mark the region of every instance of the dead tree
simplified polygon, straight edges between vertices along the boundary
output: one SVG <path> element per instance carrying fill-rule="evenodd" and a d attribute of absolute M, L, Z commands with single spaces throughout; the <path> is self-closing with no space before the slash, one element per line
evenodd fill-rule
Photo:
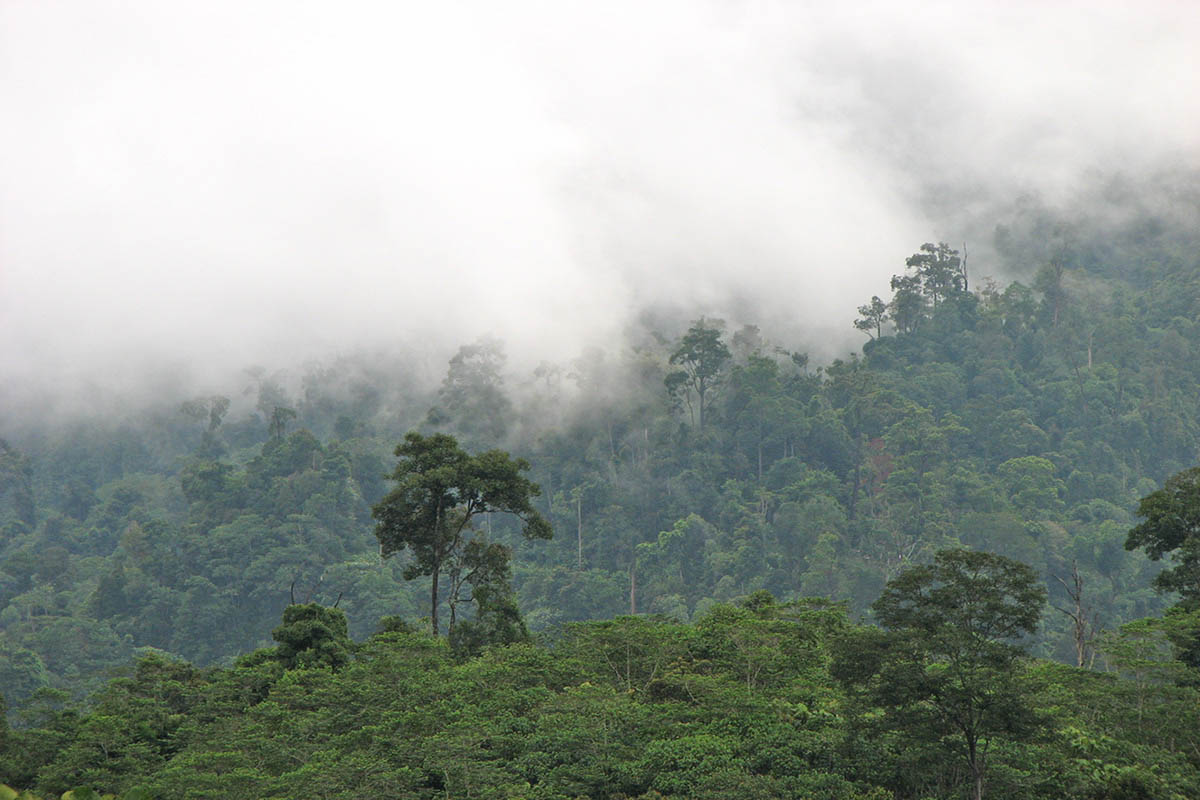
<path fill-rule="evenodd" d="M 1060 576 L 1055 575 L 1056 580 L 1063 585 L 1072 604 L 1070 608 L 1054 607 L 1072 620 L 1073 626 L 1073 635 L 1077 659 L 1077 667 L 1091 666 L 1095 654 L 1093 645 L 1097 628 L 1096 615 L 1083 601 L 1083 579 L 1079 572 L 1077 563 L 1073 560 L 1070 582 Z"/>

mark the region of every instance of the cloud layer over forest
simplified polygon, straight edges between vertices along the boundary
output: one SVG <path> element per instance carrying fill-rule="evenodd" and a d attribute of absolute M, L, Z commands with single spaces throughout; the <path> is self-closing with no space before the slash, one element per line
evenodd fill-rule
<path fill-rule="evenodd" d="M 942 238 L 956 243 L 987 231 L 992 209 L 1025 193 L 1068 204 L 1099 174 L 1200 167 L 1200 7 L 1193 3 L 816 3 L 258 3 L 42 2 L 0 6 L 0 308 L 0 378 L 55 387 L 83 378 L 119 384 L 167 362 L 206 372 L 394 343 L 440 351 L 490 332 L 507 339 L 511 354 L 566 359 L 588 343 L 611 341 L 646 307 L 789 321 L 816 341 L 854 346 L 853 308 L 878 292 L 920 242 Z"/>

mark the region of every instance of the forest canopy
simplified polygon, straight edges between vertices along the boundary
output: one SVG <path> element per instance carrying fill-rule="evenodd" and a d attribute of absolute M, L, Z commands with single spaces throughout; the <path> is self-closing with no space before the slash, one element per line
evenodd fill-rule
<path fill-rule="evenodd" d="M 346 356 L 298 375 L 249 369 L 245 394 L 211 391 L 122 418 L 100 417 L 12 430 L 0 444 L 0 678 L 5 700 L 3 783 L 55 794 L 84 783 L 117 793 L 148 787 L 158 796 L 285 796 L 321 774 L 335 796 L 398 787 L 413 796 L 492 791 L 497 796 L 720 796 L 735 784 L 752 796 L 907 797 L 1010 794 L 1022 797 L 1194 796 L 1197 783 L 1190 706 L 1196 686 L 1195 465 L 1200 459 L 1199 250 L 1130 229 L 1099 249 L 1061 248 L 1026 279 L 1003 285 L 968 273 L 960 251 L 929 242 L 898 262 L 891 298 L 873 297 L 858 310 L 862 352 L 821 364 L 754 322 L 701 316 L 641 331 L 617 351 L 589 350 L 570 362 L 514 373 L 498 339 L 467 344 L 449 361 L 441 388 L 423 386 L 403 364 Z M 986 696 L 987 714 L 950 701 Z M 399 673 L 408 675 L 395 698 L 382 694 Z M 990 606 L 981 587 L 1007 587 Z"/>

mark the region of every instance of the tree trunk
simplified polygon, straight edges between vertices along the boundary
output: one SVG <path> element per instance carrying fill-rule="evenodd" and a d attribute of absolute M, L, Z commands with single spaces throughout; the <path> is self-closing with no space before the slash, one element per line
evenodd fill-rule
<path fill-rule="evenodd" d="M 439 591 L 439 570 L 435 568 L 432 573 L 431 578 L 431 632 L 435 638 L 439 635 L 438 609 Z"/>
<path fill-rule="evenodd" d="M 582 492 L 576 495 L 577 507 L 577 568 L 581 570 L 583 564 L 582 551 L 583 528 L 582 523 L 581 500 Z"/>
<path fill-rule="evenodd" d="M 981 763 L 976 741 L 972 738 L 968 738 L 968 759 L 970 771 L 973 777 L 972 800 L 982 800 L 984 783 L 983 764 Z"/>
<path fill-rule="evenodd" d="M 852 483 L 851 494 L 849 499 L 848 516 L 848 520 L 854 520 L 856 511 L 857 497 L 861 480 L 861 470 L 862 450 L 861 437 L 858 445 Z"/>
<path fill-rule="evenodd" d="M 636 569 L 635 571 L 636 561 L 633 561 L 630 566 L 630 615 L 636 615 Z"/>
<path fill-rule="evenodd" d="M 1055 607 L 1069 617 L 1072 621 L 1077 660 L 1077 667 L 1083 668 L 1088 660 L 1088 653 L 1091 648 L 1091 644 L 1093 625 L 1089 624 L 1089 611 L 1083 600 L 1083 579 L 1078 570 L 1077 563 L 1072 561 L 1071 583 L 1059 576 L 1054 576 L 1064 586 L 1069 598 L 1073 603 L 1073 609 L 1063 609 Z"/>

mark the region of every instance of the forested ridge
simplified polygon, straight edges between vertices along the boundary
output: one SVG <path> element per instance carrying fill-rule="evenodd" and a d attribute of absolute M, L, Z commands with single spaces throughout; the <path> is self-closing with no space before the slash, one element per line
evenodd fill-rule
<path fill-rule="evenodd" d="M 1194 537 L 1153 526 L 1162 504 L 1196 494 L 1184 471 L 1200 461 L 1200 258 L 1195 237 L 1136 215 L 1105 232 L 1033 215 L 997 232 L 997 248 L 1020 279 L 1001 284 L 976 275 L 960 248 L 930 243 L 898 259 L 889 297 L 868 298 L 846 318 L 863 336 L 862 352 L 817 365 L 804 347 L 748 320 L 645 321 L 622 345 L 515 375 L 495 338 L 464 344 L 447 364 L 439 387 L 424 387 L 411 360 L 349 356 L 287 374 L 251 368 L 242 385 L 117 416 L 6 422 L 0 453 L 0 683 L 7 705 L 0 782 L 51 794 L 84 784 L 115 793 L 143 787 L 156 797 L 441 796 L 538 797 L 951 797 L 964 796 L 1116 798 L 1200 796 Z M 523 521 L 484 504 L 461 527 L 495 546 L 464 567 L 485 574 L 440 623 L 415 550 L 380 545 L 372 512 L 392 492 L 393 449 L 411 431 L 452 434 L 468 456 L 500 448 L 528 467 L 530 509 L 553 526 L 554 537 L 522 536 Z M 934 627 L 896 610 L 924 591 L 917 578 L 953 586 L 962 552 L 996 553 L 995 576 L 1029 578 L 1018 623 L 980 649 L 921 637 Z M 974 742 L 925 696 L 900 697 L 968 652 L 1002 716 Z M 905 662 L 930 666 L 920 680 L 903 672 Z"/>

